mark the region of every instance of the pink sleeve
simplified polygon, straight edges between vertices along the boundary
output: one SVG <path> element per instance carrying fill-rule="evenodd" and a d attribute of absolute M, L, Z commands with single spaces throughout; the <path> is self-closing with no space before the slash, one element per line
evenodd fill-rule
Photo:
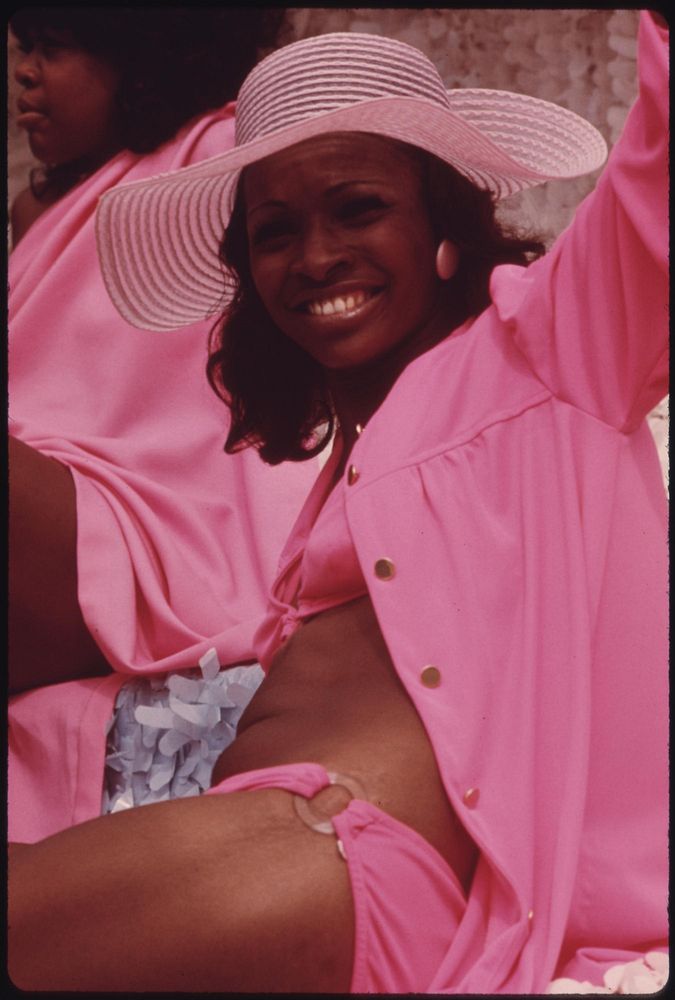
<path fill-rule="evenodd" d="M 515 340 L 543 382 L 558 397 L 625 432 L 631 432 L 667 392 L 668 294 L 668 31 L 658 26 L 649 14 L 642 13 L 639 34 L 640 93 L 594 192 L 580 206 L 572 224 L 558 239 L 550 252 L 525 271 L 511 267 L 496 268 L 492 282 L 493 301 L 504 320 L 512 326 Z"/>

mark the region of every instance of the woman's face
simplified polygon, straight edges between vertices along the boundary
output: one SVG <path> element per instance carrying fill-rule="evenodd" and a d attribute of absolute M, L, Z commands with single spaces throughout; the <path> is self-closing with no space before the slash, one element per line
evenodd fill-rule
<path fill-rule="evenodd" d="M 109 64 L 77 47 L 67 32 L 52 32 L 23 49 L 22 56 L 15 70 L 15 76 L 22 89 L 19 99 L 17 124 L 26 130 L 33 155 L 47 165 L 58 165 L 88 158 L 98 164 L 122 148 L 117 136 L 115 102 L 119 74 Z"/>
<path fill-rule="evenodd" d="M 435 271 L 436 244 L 422 194 L 419 167 L 406 149 L 379 136 L 357 133 L 334 133 L 308 140 L 246 168 L 243 183 L 252 277 L 262 301 L 277 327 L 327 369 L 346 369 L 376 361 L 401 345 L 411 358 L 444 336 L 440 284 Z"/>

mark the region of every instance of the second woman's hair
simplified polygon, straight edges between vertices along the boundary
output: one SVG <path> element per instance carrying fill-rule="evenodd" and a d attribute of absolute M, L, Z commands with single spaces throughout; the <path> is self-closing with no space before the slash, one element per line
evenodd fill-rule
<path fill-rule="evenodd" d="M 224 317 L 212 330 L 207 373 L 210 384 L 231 410 L 231 426 L 224 449 L 230 454 L 253 444 L 268 464 L 308 459 L 323 449 L 334 429 L 334 415 L 321 366 L 280 331 L 269 317 L 256 291 L 250 268 L 243 185 L 240 178 L 229 223 L 221 247 L 221 259 L 234 279 L 234 293 Z M 496 217 L 495 204 L 490 193 L 479 188 L 439 158 L 407 144 L 404 148 L 418 163 L 435 239 L 450 239 L 459 249 L 459 266 L 451 280 L 453 313 L 448 319 L 449 331 L 484 310 L 490 304 L 489 279 L 495 265 L 507 263 L 526 265 L 544 252 L 544 243 L 536 237 L 522 235 L 501 225 Z"/>

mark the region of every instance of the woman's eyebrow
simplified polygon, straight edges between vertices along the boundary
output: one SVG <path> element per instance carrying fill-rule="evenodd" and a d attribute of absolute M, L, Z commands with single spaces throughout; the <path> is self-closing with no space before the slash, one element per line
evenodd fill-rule
<path fill-rule="evenodd" d="M 327 195 L 339 194 L 344 190 L 352 187 L 367 186 L 375 185 L 380 186 L 386 185 L 386 180 L 379 178 L 362 177 L 362 178 L 348 180 L 337 183 L 326 190 Z"/>
<path fill-rule="evenodd" d="M 246 207 L 246 216 L 249 218 L 259 211 L 278 208 L 279 209 L 283 209 L 287 207 L 287 203 L 281 200 L 273 199 L 269 199 L 258 203 L 252 207 Z"/>
<path fill-rule="evenodd" d="M 387 183 L 381 179 L 364 177 L 362 178 L 340 181 L 326 189 L 323 193 L 325 197 L 329 197 L 338 194 L 352 187 L 356 187 L 364 185 L 381 185 Z M 262 210 L 277 209 L 284 209 L 288 207 L 287 202 L 280 199 L 276 199 L 272 198 L 261 201 L 251 207 L 247 207 L 247 217 L 250 218 L 256 213 Z"/>

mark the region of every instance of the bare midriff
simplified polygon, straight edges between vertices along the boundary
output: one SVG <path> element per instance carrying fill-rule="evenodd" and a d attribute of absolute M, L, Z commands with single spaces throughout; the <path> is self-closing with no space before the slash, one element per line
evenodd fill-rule
<path fill-rule="evenodd" d="M 419 715 L 395 671 L 369 598 L 366 596 L 324 612 L 301 624 L 276 654 L 270 670 L 240 720 L 237 738 L 221 755 L 214 770 L 213 784 L 245 771 L 295 762 L 314 762 L 358 779 L 369 801 L 418 832 L 445 858 L 467 891 L 478 852 L 454 813 L 443 788 L 433 751 Z"/>

